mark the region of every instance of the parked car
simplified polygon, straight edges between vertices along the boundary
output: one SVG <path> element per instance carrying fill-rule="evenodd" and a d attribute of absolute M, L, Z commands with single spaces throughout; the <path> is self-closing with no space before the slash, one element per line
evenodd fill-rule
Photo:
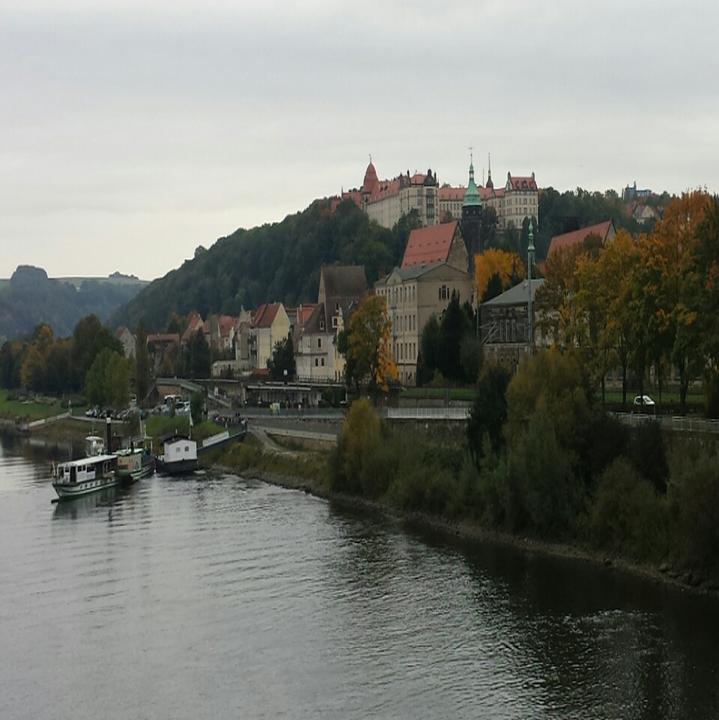
<path fill-rule="evenodd" d="M 655 401 L 649 396 L 647 395 L 635 396 L 633 403 L 634 407 L 646 410 L 648 412 L 654 413 L 656 408 Z"/>

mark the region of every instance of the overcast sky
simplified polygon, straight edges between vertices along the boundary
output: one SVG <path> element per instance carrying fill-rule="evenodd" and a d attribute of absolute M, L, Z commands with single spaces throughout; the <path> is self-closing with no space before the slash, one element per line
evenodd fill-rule
<path fill-rule="evenodd" d="M 719 8 L 715 2 L 528 2 L 509 0 L 362 2 L 191 2 L 187 0 L 3 0 L 0 15 L 0 277 L 8 277 L 19 263 L 43 266 L 50 275 L 105 275 L 116 270 L 153 279 L 178 266 L 200 244 L 207 246 L 235 229 L 281 219 L 313 200 L 360 184 L 371 152 L 380 178 L 432 167 L 441 182 L 466 183 L 469 145 L 473 145 L 479 177 L 491 151 L 494 179 L 535 171 L 540 186 L 617 190 L 636 179 L 639 186 L 675 192 L 702 185 L 719 192 L 719 54 L 716 48 Z"/>

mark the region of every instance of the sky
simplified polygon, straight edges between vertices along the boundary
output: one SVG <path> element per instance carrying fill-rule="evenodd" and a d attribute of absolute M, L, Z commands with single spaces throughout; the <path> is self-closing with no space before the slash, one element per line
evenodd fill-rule
<path fill-rule="evenodd" d="M 117 271 L 149 279 L 161 276 L 234 229 L 277 221 L 314 200 L 361 184 L 370 153 L 380 178 L 432 167 L 441 183 L 466 184 L 470 145 L 479 178 L 491 152 L 493 180 L 535 172 L 540 188 L 605 190 L 630 184 L 677 193 L 700 186 L 719 192 L 719 53 L 714 49 L 719 7 L 715 2 L 589 2 L 500 0 L 383 2 L 271 2 L 160 0 L 2 0 L 0 22 L 0 278 L 9 277 L 19 263 L 44 267 L 50 276 L 105 275 Z"/>

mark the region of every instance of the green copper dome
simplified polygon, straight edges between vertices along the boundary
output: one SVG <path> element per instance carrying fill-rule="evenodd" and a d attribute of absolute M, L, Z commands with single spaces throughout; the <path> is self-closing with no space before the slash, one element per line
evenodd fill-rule
<path fill-rule="evenodd" d="M 469 180 L 467 188 L 464 195 L 463 203 L 463 207 L 472 206 L 481 206 L 481 201 L 478 188 L 477 188 L 474 177 L 474 172 L 473 163 L 470 161 L 469 172 Z"/>

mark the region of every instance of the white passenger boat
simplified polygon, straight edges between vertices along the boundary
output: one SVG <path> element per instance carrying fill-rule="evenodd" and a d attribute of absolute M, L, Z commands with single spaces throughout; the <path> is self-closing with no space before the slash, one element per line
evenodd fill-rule
<path fill-rule="evenodd" d="M 56 464 L 53 468 L 53 487 L 61 499 L 80 496 L 114 486 L 117 482 L 116 470 L 117 466 L 117 455 L 105 454 L 104 444 L 101 437 L 93 435 L 86 438 L 86 457 L 76 460 Z"/>

